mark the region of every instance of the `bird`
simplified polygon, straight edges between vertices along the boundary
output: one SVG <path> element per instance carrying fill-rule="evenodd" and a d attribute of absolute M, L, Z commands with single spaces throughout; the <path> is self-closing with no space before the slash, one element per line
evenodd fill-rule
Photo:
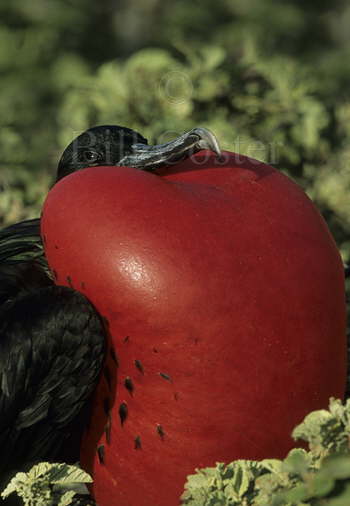
<path fill-rule="evenodd" d="M 40 217 L 9 225 L 0 231 L 0 444 L 2 451 L 0 466 L 0 485 L 2 490 L 11 477 L 19 471 L 29 470 L 32 465 L 41 461 L 74 463 L 78 461 L 81 437 L 88 423 L 93 394 L 101 376 L 105 360 L 108 329 L 105 321 L 83 294 L 70 287 L 57 286 L 46 259 L 40 232 Z M 88 129 L 77 137 L 67 146 L 59 160 L 54 184 L 78 170 L 100 166 L 128 166 L 140 170 L 155 171 L 162 166 L 177 163 L 192 154 L 203 149 L 209 149 L 219 156 L 221 152 L 216 137 L 208 130 L 199 126 L 166 143 L 151 146 L 140 133 L 129 128 L 117 125 L 100 125 Z M 1 504 L 11 505 L 19 504 L 12 496 Z M 80 496 L 75 504 L 85 504 Z"/>

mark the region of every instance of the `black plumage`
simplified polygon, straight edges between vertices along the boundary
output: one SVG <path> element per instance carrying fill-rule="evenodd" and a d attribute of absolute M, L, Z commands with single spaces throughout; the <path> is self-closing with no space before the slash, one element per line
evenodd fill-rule
<path fill-rule="evenodd" d="M 103 323 L 94 309 L 81 294 L 65 287 L 50 286 L 38 289 L 36 292 L 18 296 L 16 300 L 4 303 L 0 315 L 0 386 L 1 390 L 0 403 L 0 446 L 2 450 L 2 458 L 0 464 L 0 474 L 8 470 L 18 470 L 22 464 L 37 462 L 41 460 L 74 462 L 78 461 L 81 429 L 87 403 L 96 384 L 103 363 L 105 341 Z"/>
<path fill-rule="evenodd" d="M 58 165 L 57 176 L 57 181 L 71 173 L 83 168 L 101 165 L 109 165 L 114 166 L 121 165 L 120 162 L 124 157 L 133 153 L 133 146 L 141 144 L 147 145 L 147 140 L 140 134 L 128 128 L 112 125 L 104 125 L 91 128 L 81 134 L 70 143 L 65 150 L 62 155 Z"/>
<path fill-rule="evenodd" d="M 105 332 L 102 320 L 84 296 L 69 288 L 55 286 L 44 255 L 40 235 L 40 220 L 36 219 L 13 225 L 0 232 L 0 446 L 1 450 L 0 469 L 0 490 L 17 471 L 29 470 L 31 466 L 40 461 L 59 461 L 74 463 L 79 460 L 80 440 L 89 415 L 89 401 L 97 383 L 104 358 Z M 12 494 L 3 504 L 10 505 L 22 504 L 21 500 Z M 84 504 L 85 498 L 80 496 L 75 504 Z"/>
<path fill-rule="evenodd" d="M 40 219 L 31 219 L 7 227 L 0 231 L 0 308 L 6 301 L 15 299 L 19 295 L 28 293 L 45 286 L 49 286 L 53 284 L 52 277 L 45 258 L 40 235 Z"/>

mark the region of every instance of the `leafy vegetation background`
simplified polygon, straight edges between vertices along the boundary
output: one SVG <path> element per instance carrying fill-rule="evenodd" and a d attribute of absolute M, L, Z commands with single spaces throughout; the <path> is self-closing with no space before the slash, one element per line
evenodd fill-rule
<path fill-rule="evenodd" d="M 350 4 L 345 0 L 284 0 L 217 0 L 214 5 L 211 0 L 98 0 L 0 0 L 0 225 L 38 215 L 52 178 L 61 151 L 70 140 L 84 129 L 98 123 L 122 124 L 137 129 L 152 142 L 162 142 L 196 125 L 209 127 L 216 133 L 223 147 L 267 161 L 289 174 L 304 187 L 325 216 L 345 259 L 349 257 L 350 191 Z"/>

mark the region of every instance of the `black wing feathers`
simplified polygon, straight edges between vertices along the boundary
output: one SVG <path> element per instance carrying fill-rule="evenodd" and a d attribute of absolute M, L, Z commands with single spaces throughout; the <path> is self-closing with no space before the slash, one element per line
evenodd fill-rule
<path fill-rule="evenodd" d="M 61 459 L 62 454 L 66 460 L 74 461 L 78 460 L 79 437 L 74 456 L 67 456 L 65 445 L 73 435 L 83 427 L 82 419 L 85 406 L 96 385 L 104 357 L 105 335 L 102 321 L 85 297 L 69 288 L 52 286 L 43 288 L 32 294 L 23 296 L 12 302 L 6 303 L 0 316 L 0 447 L 3 455 L 0 461 L 0 473 L 5 469 L 20 469 L 25 462 Z"/>
<path fill-rule="evenodd" d="M 0 306 L 9 300 L 13 300 L 18 294 L 28 293 L 44 286 L 49 286 L 53 284 L 53 280 L 44 255 L 43 248 L 40 236 L 40 219 L 33 219 L 17 223 L 6 228 L 0 231 Z"/>

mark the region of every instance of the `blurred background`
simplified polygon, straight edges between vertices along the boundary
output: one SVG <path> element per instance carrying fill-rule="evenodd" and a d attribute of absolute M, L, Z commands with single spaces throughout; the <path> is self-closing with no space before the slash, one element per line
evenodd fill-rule
<path fill-rule="evenodd" d="M 121 124 L 138 130 L 151 142 L 164 142 L 195 126 L 207 126 L 217 135 L 222 147 L 266 161 L 284 171 L 301 184 L 318 206 L 329 224 L 344 258 L 349 260 L 350 200 L 350 3 L 345 0 L 284 0 L 206 0 L 50 0 L 0 0 L 0 225 L 39 215 L 42 202 L 52 181 L 60 154 L 66 145 L 83 130 L 98 123 Z"/>

